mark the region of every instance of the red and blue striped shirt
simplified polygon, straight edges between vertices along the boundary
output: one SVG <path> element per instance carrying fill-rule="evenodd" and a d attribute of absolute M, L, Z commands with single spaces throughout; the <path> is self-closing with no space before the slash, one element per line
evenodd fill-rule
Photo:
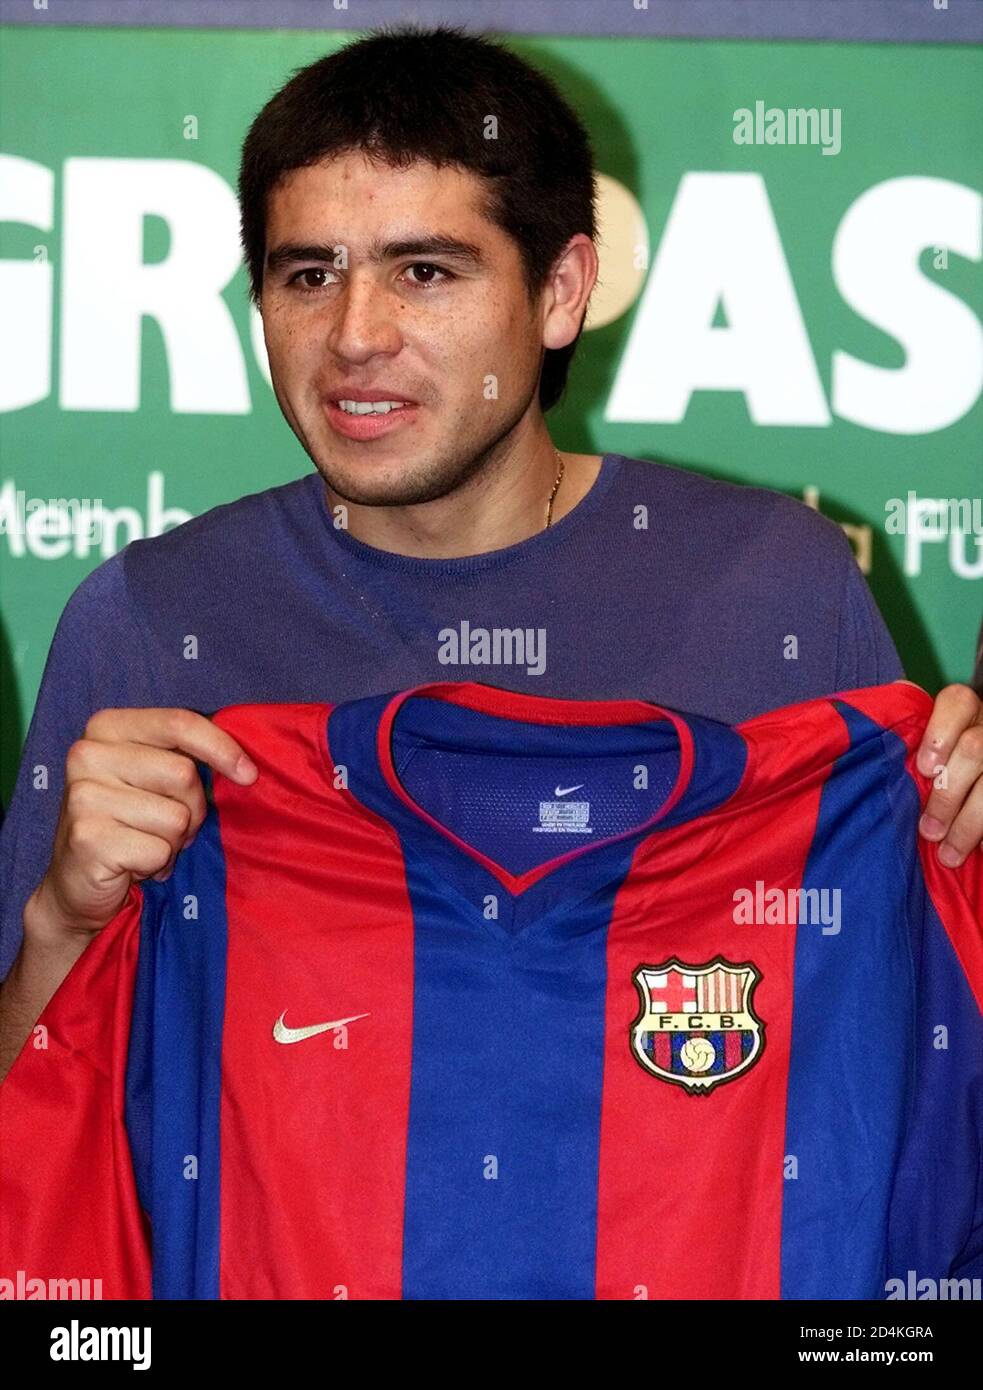
<path fill-rule="evenodd" d="M 202 766 L 209 815 L 167 882 L 144 881 L 77 962 L 0 1088 L 5 1174 L 0 1210 L 1 1276 L 102 1278 L 104 1297 L 191 1299 L 880 1299 L 893 1279 L 979 1276 L 983 1241 L 980 1174 L 983 1078 L 983 877 L 978 854 L 948 871 L 915 830 L 931 785 L 914 764 L 932 700 L 914 685 L 897 682 L 792 705 L 731 726 L 636 700 L 570 701 L 450 682 L 338 704 L 232 705 L 213 716 L 258 763 L 260 778 L 243 788 Z"/>

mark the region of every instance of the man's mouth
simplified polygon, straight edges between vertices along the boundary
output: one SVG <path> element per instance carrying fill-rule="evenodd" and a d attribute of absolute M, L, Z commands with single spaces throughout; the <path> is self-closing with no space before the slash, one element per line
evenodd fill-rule
<path fill-rule="evenodd" d="M 328 421 L 336 432 L 351 440 L 366 441 L 371 440 L 400 427 L 406 427 L 417 418 L 420 406 L 418 402 L 381 394 L 377 398 L 369 397 L 367 392 L 359 392 L 356 397 L 327 398 L 324 403 Z"/>
<path fill-rule="evenodd" d="M 347 414 L 356 415 L 379 414 L 387 414 L 394 410 L 402 409 L 406 405 L 411 403 L 400 400 L 359 401 L 346 399 L 342 399 L 331 403 L 335 404 Z"/>

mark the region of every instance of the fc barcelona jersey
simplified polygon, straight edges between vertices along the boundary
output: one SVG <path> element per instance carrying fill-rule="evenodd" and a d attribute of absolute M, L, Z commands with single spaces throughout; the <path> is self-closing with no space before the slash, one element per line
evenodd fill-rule
<path fill-rule="evenodd" d="M 522 695 L 474 683 L 436 684 L 341 704 L 234 705 L 213 715 L 260 767 L 255 783 L 242 787 L 202 766 L 209 815 L 167 882 L 134 884 L 121 910 L 78 959 L 0 1088 L 2 1279 L 100 1278 L 106 1299 L 882 1299 L 916 1279 L 979 1277 L 983 1242 L 980 1165 L 983 1081 L 983 878 L 979 853 L 949 871 L 915 829 L 932 784 L 913 765 L 932 700 L 901 681 L 796 704 L 732 727 L 637 700 L 586 702 Z"/>

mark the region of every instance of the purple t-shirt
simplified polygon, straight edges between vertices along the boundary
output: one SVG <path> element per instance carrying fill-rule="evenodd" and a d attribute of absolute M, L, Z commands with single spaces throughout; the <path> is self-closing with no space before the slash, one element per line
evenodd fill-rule
<path fill-rule="evenodd" d="M 208 511 L 157 538 L 134 541 L 88 576 L 69 598 L 52 640 L 11 803 L 0 836 L 0 978 L 5 976 L 21 941 L 23 905 L 48 866 L 62 793 L 66 752 L 100 708 L 178 706 L 206 713 L 240 702 L 341 701 L 443 679 L 480 681 L 518 691 L 578 699 L 636 697 L 731 724 L 783 705 L 904 676 L 897 653 L 840 527 L 804 505 L 772 490 L 712 480 L 684 469 L 608 454 L 588 495 L 548 530 L 504 549 L 456 560 L 405 557 L 368 546 L 335 525 L 317 472 Z M 48 767 L 48 789 L 36 789 L 33 769 Z"/>

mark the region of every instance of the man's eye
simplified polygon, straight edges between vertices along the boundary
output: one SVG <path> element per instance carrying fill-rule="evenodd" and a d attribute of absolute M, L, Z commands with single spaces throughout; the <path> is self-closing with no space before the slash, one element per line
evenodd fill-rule
<path fill-rule="evenodd" d="M 415 274 L 410 283 L 416 287 L 426 289 L 439 284 L 446 280 L 452 280 L 456 278 L 453 273 L 429 263 L 417 262 L 406 267 L 406 271 L 421 272 L 420 278 Z M 290 276 L 288 284 L 295 286 L 303 293 L 313 294 L 333 283 L 321 278 L 319 283 L 310 283 L 307 277 L 325 277 L 333 273 L 325 267 L 308 267 L 295 272 Z"/>
<path fill-rule="evenodd" d="M 297 286 L 301 291 L 312 293 L 326 286 L 324 282 L 314 285 L 300 283 L 303 277 L 312 276 L 325 276 L 331 272 L 322 267 L 310 267 L 295 272 L 290 278 L 288 283 Z"/>
<path fill-rule="evenodd" d="M 419 262 L 409 265 L 406 270 L 433 272 L 447 280 L 455 279 L 452 273 L 430 263 Z M 423 280 L 414 279 L 411 283 L 421 288 L 426 288 L 432 285 L 441 283 L 441 281 L 427 278 Z"/>

